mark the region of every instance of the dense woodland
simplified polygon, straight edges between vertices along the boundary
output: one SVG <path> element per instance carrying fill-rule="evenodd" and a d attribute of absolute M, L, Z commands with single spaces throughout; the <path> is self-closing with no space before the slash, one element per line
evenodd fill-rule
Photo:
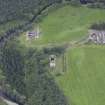
<path fill-rule="evenodd" d="M 0 22 L 2 23 L 13 20 L 13 19 L 22 20 L 20 19 L 24 20 L 28 21 L 26 20 L 31 20 L 31 18 L 39 13 L 39 11 L 40 11 L 46 7 L 47 6 L 51 5 L 55 3 L 59 3 L 63 0 L 0 0 Z"/>
<path fill-rule="evenodd" d="M 38 15 L 39 11 L 43 10 L 44 8 L 56 3 L 62 3 L 63 1 L 67 1 L 79 3 L 80 1 L 84 2 L 85 1 L 85 2 L 94 3 L 99 3 L 103 4 L 101 3 L 105 4 L 105 1 L 104 0 L 0 0 L 0 23 L 4 23 L 8 21 L 12 21 L 11 20 L 13 21 L 13 19 L 21 20 L 25 21 L 30 20 L 35 16 Z"/>

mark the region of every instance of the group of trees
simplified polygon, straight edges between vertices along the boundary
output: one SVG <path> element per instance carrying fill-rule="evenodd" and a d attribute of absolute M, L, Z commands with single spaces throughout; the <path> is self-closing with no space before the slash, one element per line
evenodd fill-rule
<path fill-rule="evenodd" d="M 78 6 L 79 5 L 80 6 L 82 4 L 87 4 L 89 6 L 87 7 L 96 8 L 101 8 L 105 9 L 105 0 L 67 0 L 65 1 L 69 1 L 71 5 Z"/>
<path fill-rule="evenodd" d="M 14 37 L 19 36 L 19 34 L 27 30 L 28 29 L 32 28 L 32 27 L 31 23 L 25 23 L 27 24 L 23 24 L 16 26 L 18 27 L 11 28 L 3 33 L 4 34 L 0 34 L 0 48 L 4 43 L 5 45 L 6 40 L 7 42 L 9 38 L 10 39 Z"/>
<path fill-rule="evenodd" d="M 105 9 L 105 0 L 88 0 L 91 1 L 89 5 L 87 6 L 93 8 L 98 8 Z"/>
<path fill-rule="evenodd" d="M 18 91 L 22 93 L 24 89 L 24 82 L 22 81 L 24 76 L 24 70 L 23 72 L 24 63 L 24 59 L 18 48 L 14 43 L 9 43 L 9 44 L 2 48 L 1 47 L 1 52 L 0 57 L 1 55 L 0 59 L 1 58 L 0 62 L 1 66 L 1 69 L 5 71 L 3 72 L 7 79 L 8 83 Z M 17 80 L 18 78 L 18 82 Z"/>
<path fill-rule="evenodd" d="M 2 73 L 5 78 L 5 81 L 4 79 L 1 85 L 3 94 L 11 99 L 15 101 L 17 101 L 17 99 L 20 99 L 19 101 L 19 102 L 23 102 L 23 99 L 22 101 L 20 98 L 22 94 L 24 95 L 25 91 L 24 88 L 25 90 L 24 75 L 25 75 L 23 70 L 24 66 L 24 58 L 21 52 L 21 51 L 14 42 L 10 41 L 12 42 L 9 42 L 2 47 L 0 49 L 1 49 L 0 52 L 0 68 L 2 71 Z"/>
<path fill-rule="evenodd" d="M 14 19 L 21 20 L 28 21 L 26 20 L 31 20 L 31 19 L 33 16 L 38 14 L 39 12 L 40 11 L 47 6 L 51 5 L 55 3 L 59 3 L 63 1 L 61 0 L 1 0 L 0 3 L 0 23 L 2 23 L 13 20 Z"/>
<path fill-rule="evenodd" d="M 0 67 L 4 76 L 5 76 L 5 85 L 3 89 L 5 94 L 15 101 L 22 104 L 23 105 L 68 105 L 67 101 L 61 90 L 59 88 L 55 82 L 52 76 L 49 72 L 48 68 L 49 58 L 49 53 L 50 55 L 52 51 L 54 53 L 58 56 L 64 52 L 64 48 L 59 47 L 61 48 L 54 47 L 56 48 L 51 48 L 39 50 L 30 48 L 31 49 L 25 49 L 24 47 L 24 51 L 22 47 L 17 44 L 16 40 L 14 41 L 11 40 L 1 48 L 0 53 Z M 7 84 L 9 85 L 6 85 Z"/>
<path fill-rule="evenodd" d="M 96 23 L 91 25 L 90 29 L 99 30 L 105 30 L 105 22 L 101 23 Z"/>

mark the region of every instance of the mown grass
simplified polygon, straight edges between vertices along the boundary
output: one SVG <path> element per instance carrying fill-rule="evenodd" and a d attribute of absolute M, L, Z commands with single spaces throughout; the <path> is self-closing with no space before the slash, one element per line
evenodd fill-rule
<path fill-rule="evenodd" d="M 39 24 L 41 32 L 41 36 L 40 39 L 36 40 L 33 40 L 30 42 L 26 40 L 26 33 L 25 33 L 22 35 L 21 36 L 19 40 L 20 40 L 21 44 L 25 45 L 29 47 L 31 46 L 33 47 L 38 45 L 42 45 L 50 43 L 54 44 L 57 43 L 64 43 L 75 40 L 79 39 L 84 36 L 88 34 L 88 29 L 92 23 L 98 22 L 102 21 L 101 22 L 105 20 L 105 10 L 97 9 L 92 9 L 85 7 L 73 7 L 69 5 L 67 5 L 52 12 L 47 15 L 49 16 L 44 17 L 40 23 Z"/>
<path fill-rule="evenodd" d="M 56 77 L 57 83 L 58 83 L 60 88 L 64 91 L 64 93 L 68 100 L 71 104 L 72 105 L 105 105 L 105 60 L 104 56 L 105 48 L 104 46 L 87 46 L 85 47 L 81 47 L 70 49 L 67 53 L 67 57 L 68 65 L 67 63 L 68 68 L 67 72 L 63 75 L 58 77 Z"/>

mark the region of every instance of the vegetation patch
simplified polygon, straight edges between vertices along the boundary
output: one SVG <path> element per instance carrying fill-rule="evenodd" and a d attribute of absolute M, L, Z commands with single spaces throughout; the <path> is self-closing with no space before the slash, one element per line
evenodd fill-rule
<path fill-rule="evenodd" d="M 104 96 L 105 98 L 105 87 L 104 68 L 105 63 L 104 54 L 105 48 L 104 46 L 92 45 L 85 45 L 87 46 L 74 48 L 70 49 L 67 53 L 68 63 L 68 70 L 65 74 L 58 77 L 55 77 L 60 87 L 63 91 L 66 96 L 69 101 L 70 99 L 71 105 L 100 105 L 98 104 L 104 105 L 105 103 Z"/>
<path fill-rule="evenodd" d="M 105 22 L 100 22 L 102 23 L 96 23 L 91 25 L 90 29 L 99 30 L 105 30 Z"/>

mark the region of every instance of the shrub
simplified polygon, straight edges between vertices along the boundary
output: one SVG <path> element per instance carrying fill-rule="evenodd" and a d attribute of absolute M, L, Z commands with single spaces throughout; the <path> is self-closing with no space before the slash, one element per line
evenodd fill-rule
<path fill-rule="evenodd" d="M 88 7 L 92 8 L 96 8 L 105 9 L 105 4 L 103 3 L 91 3 L 93 4 L 88 4 Z"/>
<path fill-rule="evenodd" d="M 91 25 L 90 29 L 101 30 L 105 30 L 105 22 L 101 23 L 96 23 Z"/>
<path fill-rule="evenodd" d="M 44 53 L 48 54 L 52 54 L 59 55 L 63 53 L 64 53 L 65 49 L 65 47 L 57 46 L 58 47 L 48 48 L 44 48 Z"/>
<path fill-rule="evenodd" d="M 72 6 L 77 6 L 75 7 L 81 6 L 80 0 L 71 0 L 70 3 Z"/>

